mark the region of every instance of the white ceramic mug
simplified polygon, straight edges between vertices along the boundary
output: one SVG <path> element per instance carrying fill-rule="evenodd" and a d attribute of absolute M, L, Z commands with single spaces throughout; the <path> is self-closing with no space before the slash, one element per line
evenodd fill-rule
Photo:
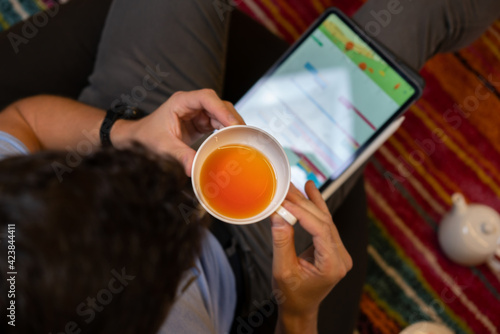
<path fill-rule="evenodd" d="M 282 147 L 276 139 L 266 132 L 256 127 L 244 125 L 238 125 L 234 126 L 229 126 L 215 132 L 204 141 L 197 151 L 192 168 L 192 183 L 195 194 L 202 206 L 213 216 L 220 220 L 228 223 L 241 225 L 254 223 L 262 220 L 268 217 L 275 212 L 293 226 L 296 222 L 296 218 L 289 212 L 281 206 L 288 192 L 291 180 L 291 171 L 289 162 L 285 152 Z M 276 178 L 276 186 L 274 194 L 270 202 L 264 210 L 250 217 L 244 218 L 237 218 L 229 217 L 218 212 L 210 205 L 201 187 L 200 181 L 200 177 L 203 165 L 206 160 L 213 152 L 219 148 L 228 145 L 242 145 L 251 147 L 257 150 L 265 156 L 273 167 Z M 224 191 L 223 186 L 220 191 Z"/>
<path fill-rule="evenodd" d="M 434 322 L 425 321 L 421 321 L 413 324 L 405 328 L 400 334 L 453 334 L 452 330 L 442 324 Z"/>

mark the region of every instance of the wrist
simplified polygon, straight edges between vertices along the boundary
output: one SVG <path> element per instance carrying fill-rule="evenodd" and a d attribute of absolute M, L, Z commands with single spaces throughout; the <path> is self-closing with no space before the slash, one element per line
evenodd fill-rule
<path fill-rule="evenodd" d="M 121 119 L 117 119 L 113 125 L 110 132 L 110 139 L 113 147 L 118 148 L 123 148 L 129 145 L 133 140 L 133 134 L 134 132 L 133 127 L 136 121 Z"/>
<path fill-rule="evenodd" d="M 100 133 L 101 145 L 104 147 L 108 146 L 123 147 L 128 145 L 133 139 L 132 134 L 133 134 L 132 130 L 134 122 L 129 121 L 132 120 L 138 120 L 146 115 L 144 111 L 136 107 L 133 107 L 123 103 L 119 103 L 106 111 L 106 114 L 100 128 Z"/>
<path fill-rule="evenodd" d="M 291 314 L 282 310 L 278 310 L 278 320 L 275 333 L 278 334 L 310 333 L 317 333 L 317 326 L 318 310 L 305 314 Z"/>

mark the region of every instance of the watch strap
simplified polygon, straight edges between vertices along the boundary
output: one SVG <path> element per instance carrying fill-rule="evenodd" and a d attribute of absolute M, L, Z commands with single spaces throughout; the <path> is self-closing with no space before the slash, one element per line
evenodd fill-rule
<path fill-rule="evenodd" d="M 101 125 L 100 130 L 100 134 L 101 146 L 104 147 L 111 147 L 112 145 L 111 138 L 110 140 L 110 135 L 111 129 L 116 120 L 120 118 L 120 115 L 114 108 L 107 110 L 106 115 Z"/>
<path fill-rule="evenodd" d="M 100 135 L 101 143 L 102 147 L 108 147 L 112 146 L 110 135 L 111 129 L 117 119 L 136 120 L 141 118 L 147 115 L 144 111 L 136 107 L 130 106 L 124 103 L 119 103 L 111 108 L 107 110 L 106 115 L 101 126 L 100 131 Z"/>

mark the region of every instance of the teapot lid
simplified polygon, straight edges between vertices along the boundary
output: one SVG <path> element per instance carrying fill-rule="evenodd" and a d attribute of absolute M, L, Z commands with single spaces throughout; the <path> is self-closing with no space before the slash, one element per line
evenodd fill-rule
<path fill-rule="evenodd" d="M 469 204 L 462 218 L 462 225 L 463 233 L 468 235 L 471 242 L 482 249 L 494 250 L 500 242 L 500 215 L 494 210 L 488 206 L 479 204 Z"/>

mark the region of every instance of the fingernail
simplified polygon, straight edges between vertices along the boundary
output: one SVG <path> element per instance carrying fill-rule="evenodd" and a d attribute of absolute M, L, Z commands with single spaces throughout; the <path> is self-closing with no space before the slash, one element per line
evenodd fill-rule
<path fill-rule="evenodd" d="M 229 124 L 235 125 L 233 124 L 238 124 L 238 121 L 234 115 L 230 114 L 228 116 L 228 120 Z"/>

